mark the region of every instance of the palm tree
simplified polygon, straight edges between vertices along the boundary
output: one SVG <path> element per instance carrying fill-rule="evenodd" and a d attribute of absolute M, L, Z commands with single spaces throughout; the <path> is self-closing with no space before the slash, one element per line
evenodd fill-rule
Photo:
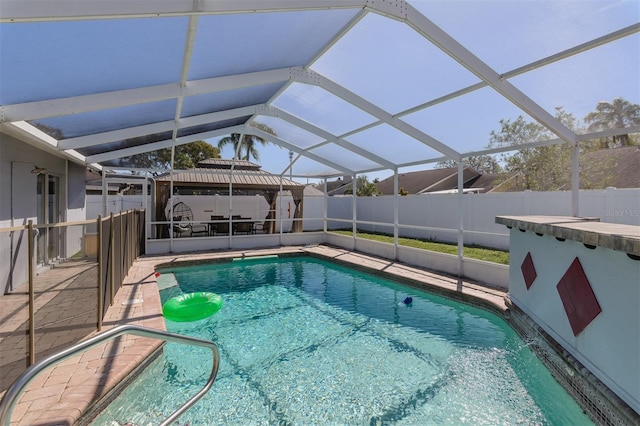
<path fill-rule="evenodd" d="M 602 101 L 597 104 L 596 111 L 590 113 L 584 118 L 585 122 L 590 123 L 588 129 L 594 131 L 640 125 L 640 105 L 631 103 L 617 96 L 612 102 Z M 613 136 L 613 145 L 617 145 L 617 141 L 622 146 L 626 146 L 630 143 L 628 133 L 623 135 Z"/>
<path fill-rule="evenodd" d="M 218 142 L 218 147 L 221 151 L 224 146 L 231 144 L 234 151 L 234 159 L 247 160 L 248 162 L 252 156 L 257 162 L 259 159 L 259 153 L 256 146 L 258 144 L 264 146 L 269 143 L 269 142 L 262 138 L 254 135 L 246 134 L 243 135 L 242 140 L 239 139 L 241 135 L 237 133 L 234 133 L 222 139 Z M 272 135 L 277 136 L 274 130 L 268 126 L 261 123 L 254 123 L 254 127 Z"/>

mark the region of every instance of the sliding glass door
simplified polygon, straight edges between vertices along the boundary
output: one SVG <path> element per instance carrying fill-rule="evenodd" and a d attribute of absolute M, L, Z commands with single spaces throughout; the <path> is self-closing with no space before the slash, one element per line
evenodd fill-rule
<path fill-rule="evenodd" d="M 38 224 L 55 224 L 61 221 L 60 196 L 60 177 L 48 174 L 39 174 L 37 178 L 37 200 Z M 60 257 L 61 253 L 61 235 L 60 228 L 43 228 L 39 230 L 37 241 L 37 263 L 43 264 Z"/>

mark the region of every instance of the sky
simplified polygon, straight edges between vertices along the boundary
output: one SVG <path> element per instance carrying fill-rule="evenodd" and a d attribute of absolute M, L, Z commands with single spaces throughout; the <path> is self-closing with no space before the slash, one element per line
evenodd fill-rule
<path fill-rule="evenodd" d="M 401 120 L 431 138 L 461 153 L 486 149 L 491 131 L 498 131 L 500 119 L 531 118 L 489 86 L 416 112 L 410 109 L 482 81 L 405 23 L 368 12 L 352 29 L 309 67 L 390 114 L 399 114 Z M 186 16 L 164 18 L 85 21 L 0 25 L 0 105 L 177 82 L 180 74 L 188 20 Z M 500 74 L 640 22 L 640 0 L 469 0 L 417 0 L 410 3 L 479 59 Z M 307 64 L 328 39 L 358 12 L 346 10 L 207 16 L 200 17 L 189 72 L 190 80 L 231 74 L 249 69 L 274 69 L 290 62 Z M 579 119 L 594 110 L 599 101 L 620 97 L 640 105 L 640 32 L 513 78 L 508 81 L 552 115 L 558 106 Z M 391 164 L 408 164 L 443 156 L 439 152 L 387 124 L 370 125 L 378 119 L 313 84 L 292 83 L 271 104 L 313 124 Z M 177 102 L 176 98 L 38 120 L 43 124 L 65 129 L 67 138 L 174 119 Z M 200 114 L 268 99 L 279 83 L 186 97 L 182 109 L 183 117 Z M 324 140 L 275 117 L 257 116 L 255 121 L 270 125 L 281 138 L 305 149 Z M 327 144 L 312 151 L 351 169 L 369 170 L 377 164 L 336 144 Z M 272 145 L 259 148 L 262 169 L 274 173 L 284 173 L 289 163 L 289 150 Z M 331 166 L 295 156 L 293 176 L 336 171 Z M 364 172 L 371 179 L 389 177 L 393 171 Z M 401 168 L 401 172 L 431 167 L 432 164 Z M 222 158 L 232 158 L 231 148 L 223 150 Z"/>
<path fill-rule="evenodd" d="M 607 0 L 527 1 L 411 1 L 412 5 L 500 74 L 640 21 L 640 2 Z M 396 113 L 477 82 L 478 78 L 460 66 L 406 25 L 369 13 L 354 29 L 313 65 L 312 69 L 330 78 L 391 113 Z M 518 88 L 552 114 L 560 106 L 580 119 L 595 109 L 597 102 L 620 96 L 633 103 L 640 103 L 640 37 L 637 33 L 605 46 L 599 47 L 510 80 Z M 492 130 L 499 130 L 499 120 L 528 116 L 489 87 L 406 116 L 402 120 L 462 152 L 484 149 Z M 347 107 L 341 108 L 326 100 L 332 96 L 296 86 L 274 103 L 282 109 L 305 112 L 313 104 L 316 111 L 306 116 L 319 121 L 337 134 L 346 131 L 339 124 L 356 115 Z M 260 148 L 262 168 L 275 173 L 281 173 L 288 165 L 288 150 L 273 146 Z M 378 143 L 388 146 L 394 135 L 387 128 L 347 140 L 364 145 Z M 391 171 L 366 173 L 368 177 L 382 179 L 391 175 Z M 223 157 L 231 156 L 231 152 L 222 151 Z M 326 105 L 324 110 L 316 105 Z"/>

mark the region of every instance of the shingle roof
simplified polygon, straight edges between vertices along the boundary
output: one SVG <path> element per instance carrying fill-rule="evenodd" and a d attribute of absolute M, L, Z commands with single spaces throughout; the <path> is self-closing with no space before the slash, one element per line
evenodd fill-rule
<path fill-rule="evenodd" d="M 631 146 L 611 149 L 607 149 L 586 153 L 581 160 L 581 188 L 586 186 L 582 184 L 590 184 L 589 186 L 594 187 L 593 182 L 602 184 L 598 186 L 606 187 L 609 186 L 619 188 L 640 188 L 640 146 Z"/>
<path fill-rule="evenodd" d="M 415 194 L 451 190 L 457 188 L 457 167 L 443 168 L 404 173 L 398 174 L 398 187 L 404 189 L 410 194 Z M 483 175 L 469 167 L 465 167 L 463 174 L 464 178 L 464 188 L 483 188 L 483 192 L 485 192 L 493 187 L 493 182 L 497 176 L 493 175 Z M 384 195 L 390 195 L 394 194 L 393 176 L 383 180 L 376 185 L 377 189 Z"/>

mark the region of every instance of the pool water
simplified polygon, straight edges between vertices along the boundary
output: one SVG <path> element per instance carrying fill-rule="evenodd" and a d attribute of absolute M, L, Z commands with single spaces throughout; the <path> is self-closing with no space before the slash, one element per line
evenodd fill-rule
<path fill-rule="evenodd" d="M 189 323 L 166 322 L 169 331 L 215 341 L 220 347 L 221 362 L 217 380 L 208 394 L 178 420 L 180 425 L 326 425 L 330 424 L 351 425 L 560 425 L 593 424 L 519 337 L 500 317 L 485 311 L 385 280 L 379 277 L 312 258 L 253 260 L 176 269 L 172 271 L 180 286 L 171 285 L 171 275 L 164 272 L 159 281 L 162 301 L 183 293 L 208 290 L 223 296 L 223 308 L 211 318 Z M 204 385 L 212 367 L 209 350 L 167 343 L 163 354 L 94 421 L 93 425 L 158 424 Z M 408 295 L 414 300 L 409 305 L 402 303 Z"/>

